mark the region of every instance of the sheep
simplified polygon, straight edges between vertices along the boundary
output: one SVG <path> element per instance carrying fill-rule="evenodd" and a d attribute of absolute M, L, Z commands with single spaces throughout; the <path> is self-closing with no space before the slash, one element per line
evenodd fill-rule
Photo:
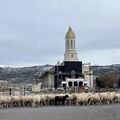
<path fill-rule="evenodd" d="M 7 100 L 5 96 L 0 96 L 0 108 L 2 108 L 6 107 Z"/>
<path fill-rule="evenodd" d="M 22 96 L 23 107 L 32 107 L 33 103 L 33 97 L 31 96 Z"/>
<path fill-rule="evenodd" d="M 77 95 L 77 98 L 76 105 L 87 105 L 88 99 L 89 94 L 85 93 L 80 93 L 82 94 Z"/>
<path fill-rule="evenodd" d="M 115 101 L 116 103 L 120 103 L 120 93 L 116 93 L 115 96 Z"/>
<path fill-rule="evenodd" d="M 55 105 L 60 104 L 65 105 L 65 103 L 66 99 L 70 96 L 66 95 L 64 96 L 55 96 Z"/>
<path fill-rule="evenodd" d="M 109 92 L 103 92 L 105 93 L 101 93 L 102 98 L 101 102 L 104 104 L 108 104 L 113 103 L 114 98 L 114 94 Z"/>
<path fill-rule="evenodd" d="M 74 105 L 75 104 L 77 99 L 77 95 L 75 94 L 71 94 L 67 95 L 69 96 L 66 100 L 66 104 L 69 105 Z"/>
<path fill-rule="evenodd" d="M 21 97 L 19 96 L 11 96 L 11 98 L 8 98 L 11 103 L 10 106 L 13 107 L 20 107 L 21 105 Z"/>
<path fill-rule="evenodd" d="M 115 93 L 113 92 L 109 93 L 111 92 L 107 93 L 107 104 L 114 103 Z"/>
<path fill-rule="evenodd" d="M 45 95 L 41 95 L 41 105 L 48 105 L 49 97 L 46 93 Z"/>
<path fill-rule="evenodd" d="M 90 94 L 88 97 L 88 99 L 87 104 L 90 105 L 96 105 L 101 103 L 101 97 L 99 93 L 92 93 L 94 94 Z"/>
<path fill-rule="evenodd" d="M 32 106 L 35 107 L 37 107 L 41 105 L 41 96 L 40 95 L 36 95 L 34 96 L 33 97 L 33 102 Z"/>
<path fill-rule="evenodd" d="M 23 96 L 0 96 L 0 108 L 17 107 L 36 107 L 50 105 L 66 105 L 64 104 L 71 105 L 92 105 L 105 104 L 120 103 L 120 93 L 114 92 L 104 92 L 102 93 L 80 93 L 66 94 L 68 95 L 62 94 L 43 94 L 39 95 Z"/>
<path fill-rule="evenodd" d="M 55 94 L 50 94 L 49 97 L 49 101 L 48 99 L 49 103 L 48 101 L 49 105 L 54 105 L 55 99 Z"/>

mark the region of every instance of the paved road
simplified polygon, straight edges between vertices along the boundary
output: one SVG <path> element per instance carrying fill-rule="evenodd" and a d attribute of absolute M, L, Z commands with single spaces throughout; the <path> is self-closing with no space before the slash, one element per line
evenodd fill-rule
<path fill-rule="evenodd" d="M 59 106 L 55 107 L 55 106 L 36 108 L 26 108 L 2 109 L 0 111 L 0 120 L 120 120 L 120 104 L 116 104 L 114 105 L 110 105 L 92 106 Z"/>

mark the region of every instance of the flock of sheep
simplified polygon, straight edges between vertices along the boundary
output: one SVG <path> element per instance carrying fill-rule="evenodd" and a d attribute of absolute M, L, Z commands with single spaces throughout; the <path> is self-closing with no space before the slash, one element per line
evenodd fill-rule
<path fill-rule="evenodd" d="M 120 103 L 120 93 L 114 92 L 105 92 L 101 93 L 81 93 L 65 94 L 45 94 L 39 95 L 23 96 L 0 96 L 0 108 L 18 107 L 35 107 L 51 105 L 92 105 L 105 104 Z"/>

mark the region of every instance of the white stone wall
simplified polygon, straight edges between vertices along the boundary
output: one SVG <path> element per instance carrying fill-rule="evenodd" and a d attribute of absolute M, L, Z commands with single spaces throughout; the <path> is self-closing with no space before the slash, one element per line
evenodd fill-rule
<path fill-rule="evenodd" d="M 32 92 L 40 92 L 41 90 L 41 85 L 33 85 L 32 88 Z"/>
<path fill-rule="evenodd" d="M 86 63 L 82 65 L 82 73 L 84 74 L 84 78 L 86 82 L 87 80 L 89 84 L 88 83 L 89 87 L 92 87 L 93 89 L 93 71 L 90 70 L 90 63 Z"/>
<path fill-rule="evenodd" d="M 54 88 L 54 74 L 53 73 L 49 73 L 48 76 L 48 88 Z"/>

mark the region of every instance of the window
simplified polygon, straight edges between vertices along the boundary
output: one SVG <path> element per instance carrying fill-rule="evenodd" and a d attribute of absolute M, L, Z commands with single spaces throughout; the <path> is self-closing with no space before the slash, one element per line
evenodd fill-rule
<path fill-rule="evenodd" d="M 74 50 L 75 48 L 75 39 L 74 41 Z"/>
<path fill-rule="evenodd" d="M 80 87 L 84 84 L 83 83 L 81 80 L 79 83 L 79 87 Z"/>
<path fill-rule="evenodd" d="M 71 87 L 72 87 L 72 81 L 69 81 L 68 86 Z"/>
<path fill-rule="evenodd" d="M 73 40 L 71 40 L 71 49 L 73 49 Z"/>
<path fill-rule="evenodd" d="M 76 80 L 74 83 L 74 86 L 78 86 L 78 84 Z"/>
<path fill-rule="evenodd" d="M 69 41 L 67 39 L 67 47 L 69 50 Z"/>
<path fill-rule="evenodd" d="M 71 70 L 71 78 L 75 78 L 75 74 L 76 74 L 75 70 Z"/>

